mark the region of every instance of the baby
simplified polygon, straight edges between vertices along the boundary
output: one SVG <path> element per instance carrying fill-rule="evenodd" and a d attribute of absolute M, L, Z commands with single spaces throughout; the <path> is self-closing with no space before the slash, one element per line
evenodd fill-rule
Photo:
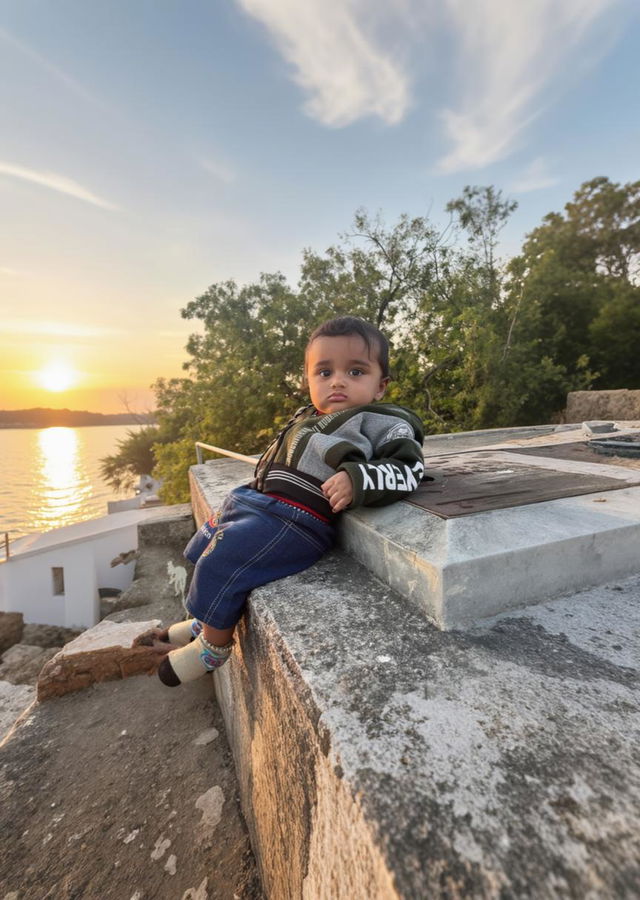
<path fill-rule="evenodd" d="M 414 413 L 401 406 L 380 403 L 389 380 L 388 341 L 378 329 L 358 317 L 346 316 L 327 321 L 313 332 L 306 347 L 304 372 L 312 404 L 299 410 L 259 459 L 253 483 L 231 490 L 220 511 L 199 529 L 186 547 L 185 556 L 196 565 L 185 605 L 193 617 L 154 634 L 157 648 L 164 655 L 157 672 L 164 685 L 175 686 L 194 679 L 224 664 L 232 652 L 234 629 L 243 612 L 247 596 L 253 588 L 309 568 L 333 545 L 337 520 L 341 511 L 359 506 L 384 506 L 409 495 L 418 485 L 424 472 L 422 423 Z"/>

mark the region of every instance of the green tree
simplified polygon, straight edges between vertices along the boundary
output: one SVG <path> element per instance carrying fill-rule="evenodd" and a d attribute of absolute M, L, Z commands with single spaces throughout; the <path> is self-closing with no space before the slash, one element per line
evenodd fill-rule
<path fill-rule="evenodd" d="M 158 449 L 156 474 L 164 480 L 163 498 L 170 502 L 180 502 L 188 497 L 187 470 L 195 461 L 194 443 L 198 440 L 249 454 L 259 451 L 274 433 L 305 400 L 301 384 L 301 360 L 309 321 L 313 314 L 279 274 L 266 274 L 256 283 L 241 287 L 230 281 L 214 285 L 182 310 L 182 317 L 202 322 L 203 332 L 192 334 L 187 345 L 188 359 L 184 366 L 190 377 L 167 381 L 160 379 L 155 385 L 160 434 L 171 439 Z"/>
<path fill-rule="evenodd" d="M 304 250 L 299 283 L 294 290 L 280 274 L 265 274 L 255 283 L 240 287 L 233 281 L 215 284 L 185 307 L 181 315 L 200 324 L 187 343 L 186 377 L 155 383 L 159 421 L 155 474 L 165 479 L 164 498 L 173 502 L 188 498 L 187 471 L 195 459 L 194 442 L 198 440 L 251 454 L 259 451 L 296 408 L 308 401 L 300 380 L 304 347 L 310 331 L 323 319 L 346 313 L 360 315 L 380 325 L 391 340 L 393 380 L 387 398 L 414 407 L 432 432 L 546 422 L 564 406 L 567 391 L 607 381 L 632 381 L 640 375 L 632 351 L 638 325 L 638 184 L 621 186 L 596 178 L 582 186 L 562 214 L 551 212 L 525 240 L 521 253 L 504 267 L 497 256 L 499 234 L 516 206 L 494 187 L 468 187 L 448 205 L 450 226 L 440 231 L 425 217 L 401 216 L 392 227 L 361 209 L 356 213 L 352 229 L 322 254 Z"/>
<path fill-rule="evenodd" d="M 637 278 L 640 253 L 640 182 L 619 185 L 601 176 L 584 183 L 565 207 L 564 214 L 549 213 L 527 238 L 521 253 L 509 263 L 510 284 L 505 306 L 510 312 L 508 355 L 517 360 L 517 346 L 529 348 L 515 371 L 517 379 L 523 376 L 533 384 L 529 392 L 521 382 L 515 392 L 521 399 L 521 415 L 526 419 L 547 418 L 563 408 L 567 391 L 595 386 L 599 388 L 628 387 L 638 383 L 640 364 L 632 347 L 638 345 L 638 293 L 634 283 Z M 540 375 L 545 364 L 554 374 L 551 387 Z"/>
<path fill-rule="evenodd" d="M 611 389 L 640 389 L 640 288 L 623 280 L 622 282 L 611 286 L 608 299 L 603 302 L 597 315 L 590 324 L 590 349 L 594 366 L 600 374 L 595 381 L 595 386 Z"/>
<path fill-rule="evenodd" d="M 513 207 L 497 190 L 470 188 L 452 212 L 471 233 L 470 247 L 463 252 L 453 246 L 453 223 L 442 233 L 426 218 L 403 215 L 392 228 L 363 210 L 356 212 L 352 229 L 322 254 L 304 250 L 298 287 L 294 291 L 280 274 L 264 274 L 256 283 L 240 287 L 232 281 L 215 284 L 183 309 L 182 316 L 200 322 L 203 330 L 191 336 L 187 348 L 186 377 L 155 383 L 162 446 L 157 447 L 156 474 L 164 479 L 163 498 L 175 502 L 188 498 L 187 469 L 194 460 L 194 441 L 199 440 L 250 454 L 260 451 L 272 435 L 307 398 L 301 383 L 303 352 L 308 335 L 319 322 L 342 313 L 360 315 L 382 327 L 392 344 L 392 367 L 396 376 L 387 397 L 414 407 L 435 431 L 473 425 L 484 358 L 476 359 L 484 342 L 483 318 L 494 308 L 499 282 L 495 253 L 497 234 Z M 432 402 L 431 382 L 434 373 L 439 374 L 437 390 L 441 413 Z"/>
<path fill-rule="evenodd" d="M 116 492 L 125 492 L 131 490 L 140 475 L 149 474 L 153 471 L 156 462 L 155 455 L 155 447 L 159 439 L 158 430 L 154 425 L 143 426 L 137 431 L 128 429 L 125 437 L 117 442 L 117 452 L 100 460 L 100 475 Z"/>

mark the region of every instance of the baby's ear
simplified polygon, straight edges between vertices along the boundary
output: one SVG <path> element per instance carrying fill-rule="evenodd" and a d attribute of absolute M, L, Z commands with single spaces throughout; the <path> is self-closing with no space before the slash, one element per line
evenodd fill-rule
<path fill-rule="evenodd" d="M 375 396 L 375 399 L 380 400 L 383 398 L 385 392 L 388 385 L 390 381 L 390 377 L 384 377 L 380 382 L 379 389 Z"/>

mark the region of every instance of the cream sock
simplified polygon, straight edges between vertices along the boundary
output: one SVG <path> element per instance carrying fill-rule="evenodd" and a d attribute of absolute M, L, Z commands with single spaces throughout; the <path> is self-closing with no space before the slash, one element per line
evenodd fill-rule
<path fill-rule="evenodd" d="M 170 626 L 168 630 L 168 642 L 175 645 L 182 647 L 188 644 L 199 634 L 202 629 L 201 623 L 196 619 L 193 618 L 175 623 Z"/>
<path fill-rule="evenodd" d="M 166 658 L 176 676 L 181 683 L 191 681 L 221 666 L 228 660 L 233 648 L 233 640 L 226 645 L 221 647 L 210 644 L 201 633 L 197 639 L 178 650 L 171 651 Z"/>

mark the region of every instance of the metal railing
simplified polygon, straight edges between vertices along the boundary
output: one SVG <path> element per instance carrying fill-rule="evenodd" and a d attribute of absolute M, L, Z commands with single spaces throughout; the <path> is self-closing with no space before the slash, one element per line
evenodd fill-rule
<path fill-rule="evenodd" d="M 217 453 L 224 456 L 248 463 L 252 465 L 256 464 L 259 458 L 258 456 L 249 456 L 204 443 L 205 442 L 195 441 L 197 463 L 201 465 L 204 461 L 202 451 L 204 449 Z"/>
<path fill-rule="evenodd" d="M 3 537 L 1 544 L 2 543 L 4 547 L 4 552 L 5 556 L 4 559 L 0 558 L 0 563 L 7 562 L 10 558 L 10 553 L 9 530 L 2 533 Z"/>

